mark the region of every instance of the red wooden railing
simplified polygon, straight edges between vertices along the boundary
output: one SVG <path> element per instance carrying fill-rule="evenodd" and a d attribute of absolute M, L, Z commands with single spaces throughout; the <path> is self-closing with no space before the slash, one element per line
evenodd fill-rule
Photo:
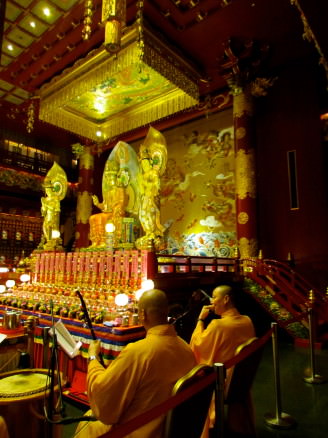
<path fill-rule="evenodd" d="M 242 274 L 255 282 L 271 294 L 273 299 L 290 312 L 296 319 L 302 316 L 301 320 L 307 327 L 307 312 L 310 306 L 314 310 L 317 332 L 320 325 L 324 323 L 328 323 L 328 296 L 314 287 L 309 282 L 286 263 L 270 259 L 249 259 L 244 259 L 240 261 L 240 270 Z"/>

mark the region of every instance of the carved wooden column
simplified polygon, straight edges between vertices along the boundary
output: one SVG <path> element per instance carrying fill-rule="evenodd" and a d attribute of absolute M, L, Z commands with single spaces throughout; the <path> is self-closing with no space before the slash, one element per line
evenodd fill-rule
<path fill-rule="evenodd" d="M 92 210 L 93 177 L 94 163 L 94 158 L 91 152 L 91 147 L 85 145 L 82 152 L 79 157 L 79 179 L 77 199 L 76 222 L 75 249 L 88 247 L 90 243 L 89 238 L 89 220 Z"/>
<path fill-rule="evenodd" d="M 257 256 L 257 231 L 256 208 L 256 174 L 255 151 L 255 140 L 253 114 L 253 98 L 249 91 L 245 88 L 240 90 L 234 94 L 233 107 L 233 115 L 235 146 L 235 167 L 236 189 L 236 228 L 238 244 L 241 258 Z"/>
<path fill-rule="evenodd" d="M 250 40 L 244 41 L 238 41 L 234 39 L 229 39 L 224 44 L 224 55 L 220 63 L 220 73 L 226 80 L 233 94 L 233 116 L 235 147 L 236 206 L 236 229 L 238 245 L 241 258 L 257 256 L 258 248 L 257 236 L 256 185 L 255 139 L 255 130 L 253 112 L 253 96 L 266 96 L 266 88 L 272 85 L 273 81 L 259 76 L 262 62 L 268 52 L 268 46 Z"/>

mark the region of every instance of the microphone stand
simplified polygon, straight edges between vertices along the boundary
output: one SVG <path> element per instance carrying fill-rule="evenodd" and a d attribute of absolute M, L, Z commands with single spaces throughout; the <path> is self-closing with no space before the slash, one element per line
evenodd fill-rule
<path fill-rule="evenodd" d="M 61 386 L 61 380 L 59 368 L 58 354 L 58 349 L 57 336 L 55 332 L 55 328 L 53 312 L 53 303 L 51 299 L 50 303 L 52 323 L 52 327 L 53 343 L 51 357 L 50 368 L 48 372 L 50 375 L 50 390 L 48 400 L 48 410 L 45 402 L 44 407 L 44 413 L 46 421 L 51 425 L 70 424 L 77 422 L 84 421 L 95 421 L 98 419 L 93 416 L 65 417 L 65 408 L 63 402 Z M 55 367 L 57 371 L 57 377 L 59 392 L 59 401 L 58 405 L 61 408 L 57 410 L 54 406 L 55 392 L 54 388 L 55 386 Z M 49 427 L 47 437 L 52 438 L 52 427 Z M 54 415 L 58 415 L 59 413 L 61 418 L 58 419 L 54 419 Z"/>
<path fill-rule="evenodd" d="M 84 312 L 85 318 L 88 326 L 90 330 L 91 334 L 93 340 L 97 340 L 92 324 L 86 305 L 82 295 L 80 291 L 78 290 L 75 291 L 80 300 L 83 312 Z M 105 367 L 105 366 L 102 355 L 99 352 L 99 361 L 101 364 L 101 365 Z"/>
<path fill-rule="evenodd" d="M 50 300 L 51 318 L 52 324 L 52 336 L 53 338 L 51 356 L 49 373 L 50 375 L 50 390 L 48 400 L 48 409 L 44 406 L 46 420 L 50 423 L 54 423 L 53 418 L 55 415 L 59 414 L 63 416 L 65 410 L 62 397 L 61 378 L 59 369 L 58 352 L 58 347 L 57 336 L 55 330 L 54 318 L 53 311 L 53 302 L 54 301 Z M 58 402 L 59 410 L 55 406 L 55 377 L 57 371 L 58 392 L 59 390 Z M 48 432 L 48 436 L 51 438 L 52 436 L 52 427 L 49 427 Z"/>
<path fill-rule="evenodd" d="M 190 314 L 190 312 L 194 311 L 195 309 L 192 307 L 186 311 L 175 319 L 172 323 L 172 325 L 174 325 L 178 322 L 179 322 L 185 317 Z M 202 291 L 201 292 L 206 295 L 200 300 L 198 304 L 199 304 L 205 301 L 206 300 L 211 298 L 203 291 L 199 289 L 198 291 Z"/>

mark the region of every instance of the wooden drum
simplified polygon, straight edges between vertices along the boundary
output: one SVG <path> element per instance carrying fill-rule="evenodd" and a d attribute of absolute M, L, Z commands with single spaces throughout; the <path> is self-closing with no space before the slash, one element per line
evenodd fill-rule
<path fill-rule="evenodd" d="M 50 380 L 47 369 L 24 369 L 7 372 L 0 375 L 0 413 L 4 418 L 6 422 L 10 438 L 45 438 L 48 436 L 52 436 L 51 432 L 52 426 L 44 420 L 44 401 L 49 394 L 49 390 Z M 54 391 L 58 391 L 58 386 L 56 386 Z"/>

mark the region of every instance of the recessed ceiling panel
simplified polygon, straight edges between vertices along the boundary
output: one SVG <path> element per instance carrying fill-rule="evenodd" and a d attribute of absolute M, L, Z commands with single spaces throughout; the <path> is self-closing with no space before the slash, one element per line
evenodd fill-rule
<path fill-rule="evenodd" d="M 2 48 L 3 52 L 4 53 L 12 57 L 16 57 L 20 55 L 23 51 L 23 49 L 19 47 L 15 44 L 7 40 L 4 40 Z"/>
<path fill-rule="evenodd" d="M 16 89 L 12 91 L 12 95 L 13 93 L 14 95 L 19 97 L 25 100 L 29 99 L 31 94 L 26 91 L 20 88 L 16 88 Z"/>
<path fill-rule="evenodd" d="M 64 10 L 64 11 L 68 11 L 73 5 L 79 1 L 80 0 L 51 0 L 51 2 L 58 6 L 60 8 Z"/>
<path fill-rule="evenodd" d="M 8 1 L 7 0 L 6 9 L 5 18 L 13 23 L 18 17 L 22 12 L 22 10 L 18 7 L 16 6 L 12 3 Z"/>
<path fill-rule="evenodd" d="M 16 105 L 18 105 L 24 102 L 23 101 L 23 100 L 13 95 L 9 95 L 5 97 L 4 96 L 4 100 L 5 100 Z"/>
<path fill-rule="evenodd" d="M 43 23 L 30 14 L 26 16 L 19 22 L 19 26 L 28 32 L 38 37 L 48 29 L 47 25 Z"/>
<path fill-rule="evenodd" d="M 49 2 L 44 1 L 40 1 L 32 8 L 31 12 L 37 16 L 40 19 L 45 22 L 49 24 L 54 24 L 61 15 L 61 13 Z"/>
<path fill-rule="evenodd" d="M 20 5 L 24 8 L 26 9 L 34 0 L 15 0 L 15 3 Z"/>
<path fill-rule="evenodd" d="M 9 91 L 13 89 L 14 87 L 13 85 L 8 83 L 8 82 L 5 81 L 0 79 L 0 88 L 6 91 Z"/>
<path fill-rule="evenodd" d="M 13 59 L 9 57 L 4 54 L 2 54 L 1 57 L 1 66 L 5 67 L 9 65 L 12 61 Z"/>
<path fill-rule="evenodd" d="M 19 29 L 20 28 L 15 27 L 12 31 L 8 33 L 7 38 L 11 41 L 12 41 L 25 48 L 31 45 L 31 44 L 34 40 L 34 37 L 31 36 Z"/>

